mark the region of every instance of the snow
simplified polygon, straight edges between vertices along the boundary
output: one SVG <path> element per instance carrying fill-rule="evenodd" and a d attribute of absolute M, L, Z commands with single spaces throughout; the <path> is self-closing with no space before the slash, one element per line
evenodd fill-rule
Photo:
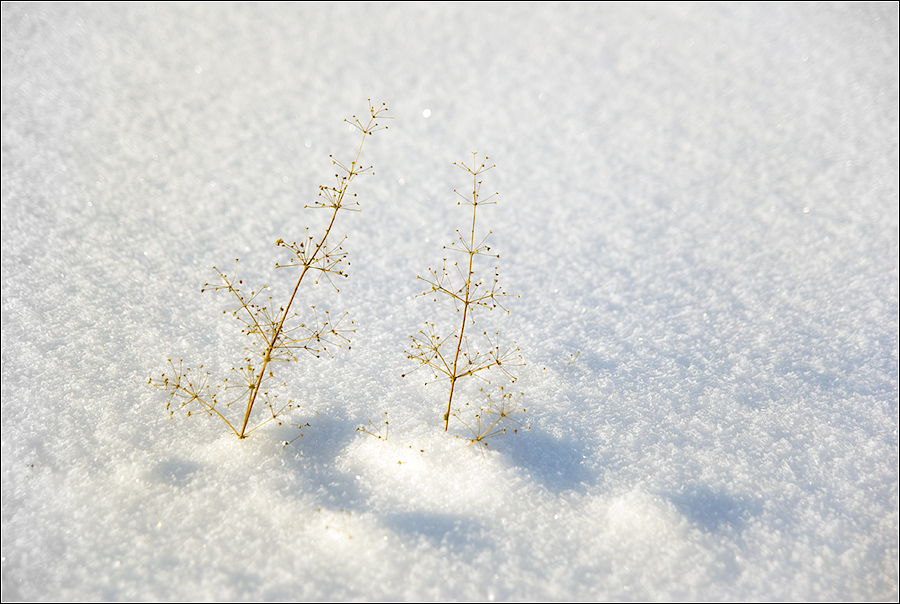
<path fill-rule="evenodd" d="M 2 600 L 897 600 L 898 580 L 898 4 L 277 4 L 2 4 Z M 243 345 L 224 297 L 198 291 L 237 258 L 246 283 L 270 285 L 277 298 L 293 285 L 274 242 L 321 228 L 322 213 L 302 209 L 332 175 L 328 154 L 346 159 L 358 141 L 341 120 L 366 111 L 366 99 L 387 104 L 396 120 L 366 143 L 364 160 L 376 168 L 356 189 L 363 212 L 338 217 L 352 266 L 339 294 L 323 286 L 303 290 L 303 302 L 350 314 L 356 327 L 351 349 L 281 368 L 304 436 L 291 426 L 267 426 L 241 442 L 219 421 L 165 413 L 165 395 L 146 385 L 174 357 L 205 364 L 221 376 Z M 427 301 L 415 276 L 435 267 L 466 218 L 452 191 L 470 184 L 456 166 L 474 151 L 491 156 L 484 186 L 501 194 L 478 220 L 490 230 L 510 313 L 482 313 L 483 325 L 518 343 L 528 365 L 518 373 L 529 430 L 491 440 L 492 453 L 467 446 L 460 424 L 442 432 L 444 386 L 414 376 L 403 350 L 424 321 L 451 320 L 451 305 Z M 387 442 L 355 431 L 389 412 Z"/>

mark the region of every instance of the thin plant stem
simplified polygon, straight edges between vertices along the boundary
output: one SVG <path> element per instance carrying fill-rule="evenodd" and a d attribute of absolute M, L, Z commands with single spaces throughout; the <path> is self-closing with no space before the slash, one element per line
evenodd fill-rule
<path fill-rule="evenodd" d="M 351 165 L 348 176 L 343 182 L 333 207 L 334 209 L 328 225 L 323 235 L 317 244 L 307 263 L 305 263 L 289 300 L 285 307 L 274 333 L 269 342 L 263 357 L 263 363 L 256 382 L 252 387 L 240 432 L 237 438 L 243 439 L 246 435 L 246 429 L 256 397 L 261 388 L 266 369 L 272 357 L 272 353 L 277 344 L 292 305 L 301 284 L 310 267 L 325 244 L 342 204 L 345 195 L 348 189 L 350 181 L 357 175 L 356 168 L 364 144 L 370 128 L 376 119 L 372 116 L 363 134 L 356 156 Z"/>
<path fill-rule="evenodd" d="M 460 376 L 457 371 L 460 353 L 462 346 L 467 319 L 468 310 L 471 303 L 470 297 L 474 258 L 476 254 L 474 241 L 478 200 L 478 172 L 473 174 L 473 206 L 472 221 L 468 251 L 468 269 L 465 287 L 465 297 L 463 305 L 463 312 L 461 325 L 459 331 L 450 382 L 450 389 L 447 408 L 444 415 L 445 427 L 445 432 L 448 431 L 453 397 L 456 381 Z"/>

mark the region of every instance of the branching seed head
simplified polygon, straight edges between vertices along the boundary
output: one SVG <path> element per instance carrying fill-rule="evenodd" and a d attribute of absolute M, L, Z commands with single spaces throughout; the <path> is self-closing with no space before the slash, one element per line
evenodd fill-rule
<path fill-rule="evenodd" d="M 455 164 L 472 176 L 472 190 L 468 195 L 455 191 L 460 200 L 458 204 L 472 206 L 470 227 L 465 231 L 456 230 L 457 240 L 443 249 L 462 255 L 464 260 L 450 264 L 444 257 L 440 270 L 428 269 L 427 276 L 416 278 L 426 283 L 426 290 L 418 295 L 431 297 L 435 301 L 452 300 L 456 313 L 462 313 L 462 317 L 446 336 L 438 336 L 434 324 L 426 322 L 425 328 L 411 337 L 406 357 L 419 364 L 413 371 L 422 367 L 427 367 L 433 378 L 425 383 L 447 381 L 450 385 L 446 409 L 443 417 L 446 431 L 451 415 L 458 418 L 474 432 L 473 442 L 486 445 L 486 438 L 505 432 L 508 424 L 507 396 L 500 391 L 500 406 L 490 405 L 475 414 L 475 419 L 466 423 L 458 413 L 451 413 L 457 381 L 463 378 L 476 377 L 489 384 L 497 373 L 510 382 L 517 381 L 511 370 L 524 364 L 516 344 L 501 348 L 499 333 L 494 331 L 493 337 L 483 332 L 487 346 L 480 346 L 470 341 L 465 329 L 476 325 L 476 311 L 500 309 L 509 312 L 500 301 L 507 295 L 499 284 L 499 273 L 496 263 L 492 269 L 493 275 L 489 280 L 476 276 L 478 261 L 489 257 L 492 262 L 499 258 L 487 243 L 490 232 L 480 238 L 476 237 L 477 210 L 480 206 L 496 204 L 497 192 L 485 197 L 481 195 L 482 175 L 496 165 L 487 163 L 487 156 L 480 164 L 475 153 L 471 165 L 464 163 Z M 496 419 L 485 424 L 487 415 L 500 412 Z"/>
<path fill-rule="evenodd" d="M 275 375 L 275 362 L 297 362 L 299 352 L 304 351 L 316 357 L 332 355 L 332 349 L 349 345 L 349 334 L 354 331 L 346 313 L 334 320 L 328 311 L 319 311 L 313 305 L 311 319 L 303 322 L 292 308 L 303 280 L 311 270 L 314 282 L 323 277 L 338 291 L 333 279 L 346 276 L 347 254 L 343 247 L 345 237 L 336 240 L 332 230 L 338 213 L 342 210 L 358 211 L 357 195 L 348 189 L 357 176 L 374 173 L 373 167 L 360 164 L 362 148 L 369 135 L 386 128 L 380 121 L 388 119 L 386 104 L 374 108 L 369 100 L 369 120 L 361 120 L 354 116 L 346 122 L 363 134 L 353 160 L 347 164 L 330 156 L 337 170 L 333 184 L 319 186 L 317 200 L 307 207 L 331 210 L 331 218 L 323 233 L 312 236 L 308 228 L 300 242 L 287 243 L 279 237 L 275 245 L 293 254 L 285 264 L 275 264 L 279 268 L 289 267 L 299 269 L 296 283 L 285 304 L 276 304 L 271 297 L 264 301 L 259 300 L 260 292 L 268 288 L 247 291 L 237 275 L 237 259 L 231 276 L 216 268 L 221 284 L 203 284 L 202 290 L 224 291 L 231 295 L 234 306 L 224 311 L 239 321 L 242 333 L 251 340 L 245 348 L 246 357 L 233 367 L 229 378 L 213 388 L 209 383 L 210 376 L 201 366 L 196 374 L 180 362 L 177 368 L 170 360 L 170 372 L 150 381 L 151 385 L 168 392 L 167 408 L 172 416 L 176 410 L 184 410 L 188 417 L 197 411 L 217 416 L 240 438 L 271 421 L 278 423 L 297 406 L 293 401 L 281 402 L 275 390 L 286 387 Z M 263 418 L 251 424 L 251 413 L 256 403 L 268 410 Z M 236 417 L 228 413 L 230 407 L 240 408 L 240 415 Z"/>

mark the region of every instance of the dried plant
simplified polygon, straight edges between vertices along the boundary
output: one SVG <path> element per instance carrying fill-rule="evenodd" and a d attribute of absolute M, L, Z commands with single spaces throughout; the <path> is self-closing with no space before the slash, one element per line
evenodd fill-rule
<path fill-rule="evenodd" d="M 499 386 L 499 392 L 492 395 L 481 390 L 487 401 L 474 416 L 474 420 L 467 421 L 459 411 L 453 413 L 470 432 L 469 445 L 478 444 L 488 449 L 488 439 L 506 433 L 509 428 L 516 435 L 519 428 L 530 429 L 517 420 L 514 416 L 525 413 L 526 409 L 517 406 L 524 393 L 508 393 L 504 391 L 504 386 Z"/>
<path fill-rule="evenodd" d="M 370 420 L 366 421 L 368 425 L 358 426 L 355 431 L 366 434 L 375 438 L 386 442 L 388 440 L 389 430 L 388 412 L 384 411 L 385 420 L 383 424 L 384 427 L 383 432 L 380 424 L 377 425 Z"/>
<path fill-rule="evenodd" d="M 237 275 L 237 259 L 231 276 L 215 268 L 221 281 L 215 285 L 205 284 L 201 290 L 226 291 L 237 304 L 229 311 L 242 325 L 242 332 L 251 341 L 244 349 L 246 357 L 231 369 L 231 376 L 218 385 L 210 384 L 210 374 L 200 365 L 196 372 L 182 362 L 169 361 L 171 370 L 149 384 L 168 392 L 167 409 L 173 418 L 175 411 L 184 411 L 188 417 L 197 413 L 220 418 L 239 439 L 245 438 L 256 429 L 271 421 L 279 421 L 298 405 L 291 400 L 280 402 L 274 390 L 287 385 L 275 375 L 275 363 L 296 361 L 303 351 L 317 357 L 331 354 L 331 349 L 349 344 L 348 334 L 353 330 L 346 314 L 336 319 L 312 305 L 310 317 L 305 322 L 292 310 L 300 287 L 309 274 L 315 274 L 315 284 L 322 276 L 337 290 L 333 278 L 347 276 L 344 270 L 347 255 L 342 246 L 344 239 L 335 244 L 332 234 L 338 213 L 344 210 L 359 211 L 355 193 L 349 193 L 350 186 L 357 176 L 374 173 L 371 166 L 365 167 L 360 164 L 362 150 L 368 136 L 387 127 L 380 124 L 380 120 L 388 119 L 386 105 L 375 108 L 369 102 L 369 119 L 364 123 L 355 116 L 345 121 L 363 134 L 354 159 L 347 165 L 330 156 L 337 171 L 333 185 L 319 187 L 318 199 L 308 207 L 328 210 L 331 214 L 323 233 L 317 236 L 311 235 L 308 228 L 300 243 L 286 243 L 279 238 L 276 245 L 290 252 L 292 257 L 284 264 L 276 263 L 276 268 L 296 268 L 300 273 L 285 305 L 276 305 L 270 296 L 265 302 L 258 299 L 265 287 L 248 291 Z M 251 422 L 252 411 L 261 406 L 265 408 L 264 416 Z"/>
<path fill-rule="evenodd" d="M 467 333 L 474 327 L 476 310 L 506 309 L 500 302 L 507 295 L 500 286 L 497 266 L 493 266 L 493 276 L 486 281 L 476 276 L 476 259 L 499 259 L 486 243 L 491 232 L 480 238 L 476 235 L 477 210 L 482 206 L 496 204 L 497 192 L 483 198 L 481 193 L 482 175 L 496 166 L 487 166 L 487 156 L 480 164 L 474 152 L 472 165 L 456 164 L 472 176 L 472 192 L 467 195 L 454 191 L 460 198 L 458 205 L 471 206 L 471 226 L 465 234 L 457 230 L 458 240 L 443 249 L 463 255 L 462 264 L 444 259 L 440 270 L 429 269 L 428 277 L 416 277 L 428 283 L 428 289 L 420 295 L 433 297 L 434 301 L 451 299 L 461 318 L 446 335 L 440 334 L 434 323 L 426 322 L 424 329 L 413 335 L 407 353 L 408 358 L 429 369 L 435 381 L 449 381 L 449 392 L 443 417 L 444 431 L 448 430 L 451 415 L 462 420 L 460 409 L 454 411 L 453 402 L 459 380 L 471 376 L 490 382 L 498 374 L 511 382 L 517 381 L 510 369 L 524 364 L 514 341 L 510 346 L 501 346 L 499 332 L 482 331 L 481 346 L 471 342 Z M 499 397 L 487 395 L 487 406 L 482 406 L 471 421 L 462 421 L 473 433 L 472 443 L 482 443 L 488 437 L 504 431 L 507 426 L 519 425 L 509 418 L 517 408 L 511 403 L 519 401 L 502 392 L 502 387 Z"/>

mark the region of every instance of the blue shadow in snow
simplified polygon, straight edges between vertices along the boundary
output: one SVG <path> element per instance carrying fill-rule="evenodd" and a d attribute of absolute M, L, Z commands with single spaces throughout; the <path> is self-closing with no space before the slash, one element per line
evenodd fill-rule
<path fill-rule="evenodd" d="M 388 514 L 380 517 L 384 524 L 397 534 L 413 538 L 422 538 L 435 547 L 445 547 L 452 553 L 470 552 L 474 550 L 481 550 L 492 547 L 492 542 L 486 535 L 485 527 L 479 522 L 463 516 L 413 511 Z"/>
<path fill-rule="evenodd" d="M 155 465 L 151 472 L 152 477 L 161 483 L 173 486 L 180 487 L 188 485 L 193 479 L 193 475 L 201 468 L 201 464 L 178 459 L 165 460 Z"/>
<path fill-rule="evenodd" d="M 507 435 L 496 442 L 496 449 L 509 457 L 512 463 L 525 469 L 550 492 L 558 493 L 569 490 L 584 492 L 588 485 L 594 483 L 594 477 L 585 466 L 587 452 L 580 443 L 562 441 L 546 433 L 530 430 L 520 432 L 516 435 Z"/>
<path fill-rule="evenodd" d="M 706 487 L 696 487 L 683 492 L 666 495 L 679 511 L 693 523 L 708 532 L 716 532 L 729 529 L 740 531 L 750 517 L 760 514 L 762 510 L 762 503 L 756 500 L 740 497 L 735 497 L 723 492 L 718 492 Z"/>
<path fill-rule="evenodd" d="M 360 491 L 360 485 L 353 474 L 335 468 L 335 460 L 353 439 L 357 437 L 354 423 L 347 420 L 318 415 L 304 420 L 298 433 L 296 425 L 279 427 L 274 433 L 282 440 L 296 439 L 285 447 L 285 460 L 302 480 L 291 489 L 296 495 L 314 493 L 321 505 L 350 512 L 359 512 L 367 509 L 366 498 Z"/>

